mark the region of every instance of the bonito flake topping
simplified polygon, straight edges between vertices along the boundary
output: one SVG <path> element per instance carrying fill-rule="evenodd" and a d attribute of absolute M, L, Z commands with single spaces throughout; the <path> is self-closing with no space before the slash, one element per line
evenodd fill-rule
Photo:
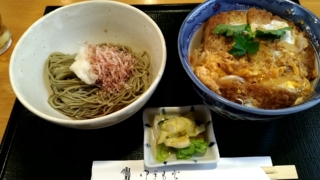
<path fill-rule="evenodd" d="M 81 80 L 88 84 L 95 84 L 105 91 L 114 94 L 118 92 L 124 88 L 129 88 L 129 85 L 126 83 L 132 75 L 134 66 L 137 60 L 134 55 L 133 55 L 125 48 L 109 45 L 92 45 L 87 43 L 87 48 L 80 48 L 80 52 L 78 54 L 75 59 L 76 61 L 70 66 L 70 70 L 74 72 Z"/>

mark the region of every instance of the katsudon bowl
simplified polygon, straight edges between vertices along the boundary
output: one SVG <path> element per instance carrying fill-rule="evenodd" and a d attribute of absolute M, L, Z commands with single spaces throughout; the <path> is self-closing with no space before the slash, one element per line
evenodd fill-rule
<path fill-rule="evenodd" d="M 158 26 L 147 14 L 133 6 L 124 3 L 113 1 L 85 1 L 64 6 L 57 9 L 45 15 L 30 26 L 20 39 L 15 47 L 10 60 L 9 74 L 12 87 L 17 98 L 29 111 L 43 119 L 55 124 L 66 127 L 78 129 L 96 129 L 111 126 L 125 120 L 140 110 L 149 99 L 157 87 L 160 80 L 163 74 L 166 62 L 166 49 L 164 36 Z M 126 106 L 111 113 L 97 117 L 78 119 L 77 120 L 61 113 L 54 109 L 49 105 L 48 100 L 53 91 L 50 84 L 46 61 L 50 54 L 54 52 L 60 52 L 66 54 L 76 54 L 81 52 L 80 47 L 86 47 L 86 43 L 93 45 L 103 43 L 108 43 L 122 45 L 130 49 L 137 54 L 148 52 L 150 59 L 150 66 L 145 68 L 149 71 L 149 85 L 138 98 Z"/>
<path fill-rule="evenodd" d="M 193 50 L 199 48 L 203 37 L 203 25 L 209 18 L 222 12 L 233 10 L 244 11 L 248 11 L 250 8 L 263 9 L 288 21 L 292 22 L 302 30 L 305 31 L 315 52 L 315 63 L 314 67 L 318 72 L 319 64 L 319 54 L 320 26 L 319 18 L 311 12 L 298 4 L 288 0 L 228 0 L 208 0 L 198 6 L 188 14 L 181 26 L 178 38 L 178 49 L 181 62 L 189 78 L 191 79 L 194 89 L 208 107 L 213 111 L 228 118 L 238 120 L 267 120 L 276 119 L 286 115 L 303 111 L 316 105 L 320 102 L 320 85 L 318 82 L 319 75 L 312 81 L 312 85 L 315 90 L 301 103 L 293 106 L 275 109 L 262 108 L 258 108 L 231 101 L 214 92 L 209 88 L 196 76 L 193 68 L 190 64 L 190 55 Z"/>

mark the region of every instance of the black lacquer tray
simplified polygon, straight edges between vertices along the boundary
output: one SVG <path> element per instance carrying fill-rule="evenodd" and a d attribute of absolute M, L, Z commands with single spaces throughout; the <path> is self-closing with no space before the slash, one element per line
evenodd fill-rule
<path fill-rule="evenodd" d="M 18 100 L 15 102 L 0 149 L 1 179 L 12 180 L 22 179 L 57 180 L 62 179 L 75 180 L 90 179 L 91 175 L 92 160 L 132 160 L 143 159 L 143 131 L 142 110 L 147 107 L 172 106 L 203 104 L 192 88 L 191 83 L 180 62 L 177 50 L 177 37 L 181 22 L 197 4 L 187 4 L 185 5 L 136 5 L 156 21 L 165 36 L 168 53 L 167 64 L 163 78 L 154 94 L 144 107 L 132 117 L 114 126 L 96 130 L 79 130 L 66 128 L 55 125 L 41 119 L 24 108 Z M 296 165 L 300 180 L 316 180 L 320 178 L 320 104 L 303 112 L 284 117 L 276 120 L 263 122 L 237 121 L 226 119 L 217 114 L 212 113 L 214 129 L 221 157 L 266 156 L 271 156 L 274 165 Z M 45 9 L 46 13 L 60 7 L 49 6 Z"/>

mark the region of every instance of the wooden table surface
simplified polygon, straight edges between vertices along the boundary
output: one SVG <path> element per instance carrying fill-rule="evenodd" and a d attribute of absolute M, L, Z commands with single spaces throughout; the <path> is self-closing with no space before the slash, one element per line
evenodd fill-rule
<path fill-rule="evenodd" d="M 19 39 L 26 30 L 30 26 L 41 17 L 42 18 L 45 7 L 49 5 L 56 5 L 61 6 L 71 4 L 82 0 L 0 0 L 0 13 L 2 17 L 4 23 L 12 34 L 13 42 L 11 46 L 4 54 L 0 55 L 0 140 L 1 140 L 5 131 L 10 114 L 16 97 L 11 87 L 9 79 L 9 64 L 11 55 L 14 48 Z M 200 3 L 204 0 L 120 0 L 123 2 L 130 4 L 161 4 L 184 3 Z M 320 17 L 320 0 L 300 0 L 301 5 L 305 7 Z"/>

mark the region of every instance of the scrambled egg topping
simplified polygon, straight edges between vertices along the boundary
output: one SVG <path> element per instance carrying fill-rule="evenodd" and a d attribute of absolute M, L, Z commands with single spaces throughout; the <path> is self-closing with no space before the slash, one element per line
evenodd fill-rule
<path fill-rule="evenodd" d="M 264 10 L 259 10 L 252 8 L 248 12 L 236 11 L 230 11 L 221 13 L 210 18 L 204 25 L 203 38 L 201 47 L 193 51 L 190 57 L 190 63 L 196 76 L 209 88 L 216 93 L 230 100 L 247 106 L 268 109 L 276 109 L 288 107 L 298 104 L 304 101 L 313 90 L 311 82 L 317 78 L 318 74 L 316 67 L 315 60 L 316 56 L 313 48 L 309 42 L 307 35 L 291 22 L 289 22 Z M 286 34 L 279 39 L 274 40 L 262 39 L 256 39 L 260 44 L 259 51 L 255 54 L 246 54 L 240 57 L 229 54 L 228 52 L 234 44 L 233 38 L 228 37 L 218 34 L 213 34 L 212 32 L 217 24 L 250 24 L 252 30 L 275 30 L 293 25 L 294 29 L 286 31 Z"/>

